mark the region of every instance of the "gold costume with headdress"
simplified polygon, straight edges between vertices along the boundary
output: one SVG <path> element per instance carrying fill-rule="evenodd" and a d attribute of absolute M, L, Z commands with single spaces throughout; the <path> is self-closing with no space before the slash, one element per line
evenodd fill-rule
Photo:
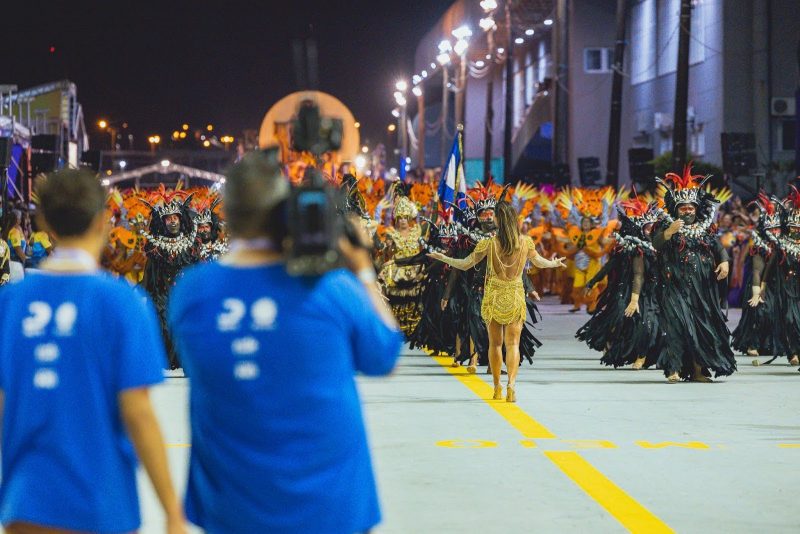
<path fill-rule="evenodd" d="M 408 335 L 412 332 L 420 320 L 422 312 L 419 299 L 425 275 L 425 268 L 423 263 L 404 262 L 417 256 L 421 250 L 420 239 L 422 232 L 420 225 L 411 223 L 416 219 L 418 212 L 416 205 L 404 195 L 397 199 L 393 213 L 395 219 L 403 218 L 410 221 L 408 232 L 404 235 L 394 228 L 387 228 L 383 236 L 387 242 L 386 251 L 387 259 L 380 271 L 379 280 L 393 312 L 398 321 L 403 332 Z"/>

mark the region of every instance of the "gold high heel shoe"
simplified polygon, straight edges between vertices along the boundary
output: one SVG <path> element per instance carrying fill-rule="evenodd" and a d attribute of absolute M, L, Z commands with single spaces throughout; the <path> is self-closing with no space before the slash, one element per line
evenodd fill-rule
<path fill-rule="evenodd" d="M 502 386 L 500 385 L 495 385 L 494 388 L 493 400 L 502 400 Z"/>
<path fill-rule="evenodd" d="M 507 386 L 507 391 L 506 402 L 516 402 L 516 397 L 514 389 L 515 388 L 511 386 Z"/>

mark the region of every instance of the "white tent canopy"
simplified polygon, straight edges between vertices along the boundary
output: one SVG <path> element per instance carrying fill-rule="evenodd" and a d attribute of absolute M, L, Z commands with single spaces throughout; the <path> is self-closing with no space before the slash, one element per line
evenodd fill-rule
<path fill-rule="evenodd" d="M 159 163 L 123 172 L 113 174 L 103 179 L 103 185 L 113 185 L 123 181 L 140 178 L 143 176 L 156 173 L 163 174 L 179 173 L 191 177 L 203 179 L 218 183 L 224 183 L 225 179 L 224 175 L 177 164 L 165 160 Z"/>

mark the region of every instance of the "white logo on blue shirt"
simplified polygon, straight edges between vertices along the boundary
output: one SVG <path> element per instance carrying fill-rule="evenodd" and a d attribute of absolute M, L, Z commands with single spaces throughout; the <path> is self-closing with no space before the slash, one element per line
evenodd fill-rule
<path fill-rule="evenodd" d="M 260 367 L 255 362 L 249 361 L 245 361 L 243 362 L 238 362 L 234 367 L 234 375 L 237 380 L 254 380 L 260 375 Z"/>
<path fill-rule="evenodd" d="M 60 355 L 60 348 L 54 343 L 49 343 L 36 346 L 34 350 L 35 358 L 39 361 L 45 363 L 49 363 L 58 359 Z"/>
<path fill-rule="evenodd" d="M 59 380 L 58 374 L 52 369 L 44 368 L 36 371 L 33 382 L 35 387 L 41 389 L 53 389 L 57 387 Z"/>
<path fill-rule="evenodd" d="M 233 354 L 240 356 L 244 356 L 251 355 L 259 351 L 260 345 L 259 341 L 255 338 L 251 337 L 245 337 L 243 338 L 238 338 L 233 340 L 231 347 Z"/>

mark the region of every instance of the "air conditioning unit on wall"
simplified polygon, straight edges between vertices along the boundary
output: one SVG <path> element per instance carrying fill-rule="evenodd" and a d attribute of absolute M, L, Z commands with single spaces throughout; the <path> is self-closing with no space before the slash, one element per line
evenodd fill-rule
<path fill-rule="evenodd" d="M 792 117 L 796 115 L 796 103 L 794 97 L 773 97 L 771 101 L 771 115 L 778 117 Z"/>
<path fill-rule="evenodd" d="M 673 122 L 671 114 L 666 113 L 656 112 L 654 115 L 654 128 L 662 133 L 666 133 L 672 131 L 673 126 Z"/>

